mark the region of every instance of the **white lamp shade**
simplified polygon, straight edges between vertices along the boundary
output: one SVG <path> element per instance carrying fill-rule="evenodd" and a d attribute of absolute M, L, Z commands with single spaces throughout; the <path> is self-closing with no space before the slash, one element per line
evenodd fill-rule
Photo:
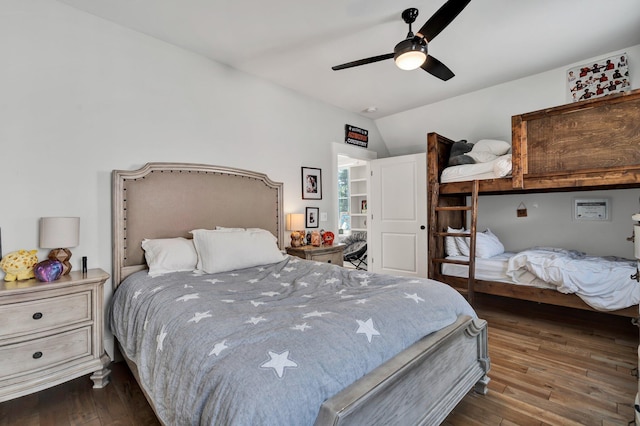
<path fill-rule="evenodd" d="M 65 248 L 76 247 L 79 243 L 79 237 L 80 217 L 42 217 L 40 220 L 40 247 L 53 249 L 60 248 Z"/>
<path fill-rule="evenodd" d="M 296 214 L 286 214 L 286 229 L 290 231 L 294 231 L 301 230 L 305 229 L 305 215 L 301 213 Z"/>

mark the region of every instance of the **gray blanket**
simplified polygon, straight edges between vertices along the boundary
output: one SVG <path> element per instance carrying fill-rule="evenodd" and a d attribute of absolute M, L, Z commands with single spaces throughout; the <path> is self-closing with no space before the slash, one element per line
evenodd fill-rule
<path fill-rule="evenodd" d="M 328 264 L 288 257 L 280 263 L 213 275 L 183 272 L 152 278 L 144 271 L 131 275 L 118 288 L 114 295 L 110 315 L 111 329 L 128 357 L 137 364 L 142 385 L 153 400 L 158 416 L 166 425 L 313 425 L 321 403 L 426 335 L 453 323 L 459 315 L 477 316 L 464 298 L 448 286 L 431 280 L 402 278 L 351 270 Z"/>

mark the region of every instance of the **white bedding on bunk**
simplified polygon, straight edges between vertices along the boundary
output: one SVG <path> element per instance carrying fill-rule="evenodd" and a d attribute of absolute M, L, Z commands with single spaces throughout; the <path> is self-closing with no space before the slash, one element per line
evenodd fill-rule
<path fill-rule="evenodd" d="M 498 157 L 491 161 L 472 164 L 467 164 L 448 167 L 443 170 L 441 174 L 441 183 L 488 179 L 499 178 L 507 176 L 511 173 L 512 165 L 512 154 L 507 154 Z"/>
<path fill-rule="evenodd" d="M 516 282 L 507 275 L 507 268 L 509 259 L 517 253 L 505 252 L 489 258 L 482 258 L 476 257 L 475 264 L 475 278 L 482 280 L 501 282 L 518 285 L 532 286 L 542 288 L 555 289 L 556 287 L 537 278 L 531 274 L 530 279 L 525 282 Z M 466 265 L 444 263 L 442 266 L 442 274 L 447 275 L 466 278 L 468 275 L 468 266 Z M 457 255 L 459 256 L 448 256 L 446 259 L 464 261 L 469 261 L 467 256 Z"/>
<path fill-rule="evenodd" d="M 574 293 L 590 306 L 597 310 L 608 311 L 621 309 L 640 303 L 640 283 L 630 277 L 636 272 L 636 261 L 618 258 L 589 256 L 579 252 L 556 248 L 537 247 L 517 253 L 505 253 L 489 258 L 476 258 L 475 262 L 476 268 L 475 277 L 481 280 L 494 281 L 553 289 L 563 293 Z M 442 264 L 442 274 L 460 277 L 467 277 L 468 265 Z M 446 259 L 469 260 L 464 256 L 450 256 Z"/>

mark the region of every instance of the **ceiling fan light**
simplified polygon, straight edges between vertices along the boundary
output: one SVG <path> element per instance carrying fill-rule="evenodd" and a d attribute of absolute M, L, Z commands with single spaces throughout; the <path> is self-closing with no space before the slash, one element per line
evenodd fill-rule
<path fill-rule="evenodd" d="M 411 39 L 407 39 L 399 43 L 394 50 L 394 59 L 396 64 L 400 69 L 407 70 L 413 70 L 419 68 L 425 61 L 427 57 L 427 51 L 426 46 Z"/>

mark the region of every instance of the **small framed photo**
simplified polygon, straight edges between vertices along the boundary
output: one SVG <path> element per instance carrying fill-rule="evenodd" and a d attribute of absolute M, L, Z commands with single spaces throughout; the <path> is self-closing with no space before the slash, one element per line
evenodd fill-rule
<path fill-rule="evenodd" d="M 318 228 L 319 226 L 319 208 L 317 207 L 306 207 L 306 215 L 305 213 L 306 219 L 306 228 Z"/>
<path fill-rule="evenodd" d="M 366 213 L 367 211 L 367 200 L 362 200 L 361 203 L 361 213 Z"/>
<path fill-rule="evenodd" d="M 318 200 L 322 199 L 322 182 L 321 169 L 318 168 L 302 167 L 302 199 L 313 199 Z"/>

